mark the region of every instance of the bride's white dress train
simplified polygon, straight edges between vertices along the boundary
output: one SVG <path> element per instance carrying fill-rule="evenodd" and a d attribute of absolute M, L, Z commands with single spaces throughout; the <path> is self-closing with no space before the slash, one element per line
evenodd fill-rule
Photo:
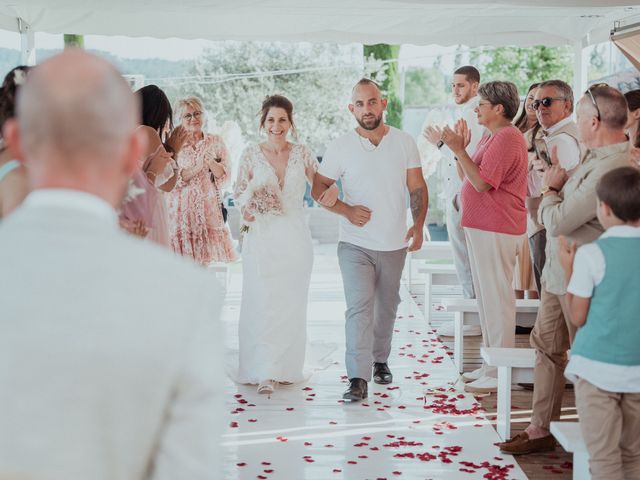
<path fill-rule="evenodd" d="M 246 148 L 241 158 L 235 195 L 241 206 L 247 203 L 250 191 L 264 185 L 279 193 L 282 213 L 257 215 L 244 236 L 242 250 L 243 280 L 239 327 L 239 364 L 237 372 L 231 372 L 231 376 L 239 383 L 254 384 L 269 380 L 284 382 L 301 382 L 310 375 L 305 371 L 306 325 L 309 285 L 313 261 L 312 239 L 304 216 L 303 199 L 307 182 L 305 171 L 310 167 L 317 171 L 317 160 L 305 145 L 292 145 L 282 186 L 278 181 L 275 171 L 257 145 Z M 307 357 L 307 365 L 317 362 L 319 356 L 327 356 L 328 348 L 314 348 L 313 359 Z"/>

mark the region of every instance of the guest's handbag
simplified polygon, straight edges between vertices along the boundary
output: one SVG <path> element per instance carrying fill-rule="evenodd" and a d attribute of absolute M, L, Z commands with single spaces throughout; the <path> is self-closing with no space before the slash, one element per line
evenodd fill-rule
<path fill-rule="evenodd" d="M 226 208 L 220 198 L 219 191 L 216 183 L 214 174 L 213 174 L 210 169 L 210 178 L 216 189 L 216 193 L 220 206 L 223 219 L 224 223 L 228 222 L 227 221 L 228 216 L 228 212 Z M 216 159 L 216 161 L 220 161 L 218 160 Z"/>

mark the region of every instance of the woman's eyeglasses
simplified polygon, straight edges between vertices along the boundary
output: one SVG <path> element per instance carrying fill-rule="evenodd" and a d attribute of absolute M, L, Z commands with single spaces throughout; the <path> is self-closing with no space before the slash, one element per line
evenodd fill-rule
<path fill-rule="evenodd" d="M 539 100 L 535 100 L 531 103 L 531 107 L 532 109 L 537 111 L 541 105 L 545 107 L 545 108 L 549 108 L 554 101 L 556 101 L 567 100 L 563 97 L 545 97 Z"/>
<path fill-rule="evenodd" d="M 202 115 L 202 112 L 200 111 L 196 111 L 194 112 L 185 114 L 182 118 L 185 120 L 190 121 L 193 119 L 199 120 Z"/>

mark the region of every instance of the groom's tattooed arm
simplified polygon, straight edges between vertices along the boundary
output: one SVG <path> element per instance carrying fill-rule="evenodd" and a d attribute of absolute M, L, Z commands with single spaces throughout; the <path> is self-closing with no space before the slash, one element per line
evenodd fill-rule
<path fill-rule="evenodd" d="M 424 179 L 421 168 L 407 169 L 407 186 L 410 193 L 410 206 L 413 220 L 415 225 L 422 227 L 424 224 L 426 218 L 428 207 L 428 188 Z"/>
<path fill-rule="evenodd" d="M 413 219 L 416 224 L 421 217 L 421 213 L 425 210 L 424 205 L 424 198 L 426 198 L 426 188 L 420 187 L 410 192 L 410 206 Z"/>

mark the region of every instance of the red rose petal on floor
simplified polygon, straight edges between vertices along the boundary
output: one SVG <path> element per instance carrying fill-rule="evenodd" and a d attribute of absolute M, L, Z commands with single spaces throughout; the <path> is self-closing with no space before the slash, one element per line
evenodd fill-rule
<path fill-rule="evenodd" d="M 274 470 L 272 469 L 265 469 L 264 472 L 265 473 L 269 474 L 274 472 Z"/>
<path fill-rule="evenodd" d="M 304 442 L 304 446 L 310 446 L 313 444 L 310 442 Z"/>
<path fill-rule="evenodd" d="M 236 422 L 231 422 L 230 424 L 230 428 L 238 428 L 238 423 Z"/>
<path fill-rule="evenodd" d="M 269 466 L 272 464 L 269 462 L 264 461 L 260 463 L 262 464 L 261 465 L 265 466 Z"/>
<path fill-rule="evenodd" d="M 393 473 L 392 471 L 393 475 L 397 475 L 398 476 L 403 474 L 399 471 L 393 471 Z"/>
<path fill-rule="evenodd" d="M 243 467 L 247 465 L 246 463 L 242 462 L 241 463 L 237 463 L 238 468 L 239 467 Z"/>
<path fill-rule="evenodd" d="M 346 463 L 353 465 L 357 464 L 357 462 L 355 461 L 349 461 Z"/>
<path fill-rule="evenodd" d="M 294 408 L 290 407 L 286 408 L 287 411 L 294 411 Z"/>
<path fill-rule="evenodd" d="M 253 423 L 257 422 L 257 419 L 250 419 L 247 421 Z"/>
<path fill-rule="evenodd" d="M 268 477 L 262 475 L 258 475 L 256 478 L 260 480 L 267 480 Z"/>
<path fill-rule="evenodd" d="M 333 473 L 340 473 L 343 471 L 340 469 L 333 469 Z"/>

